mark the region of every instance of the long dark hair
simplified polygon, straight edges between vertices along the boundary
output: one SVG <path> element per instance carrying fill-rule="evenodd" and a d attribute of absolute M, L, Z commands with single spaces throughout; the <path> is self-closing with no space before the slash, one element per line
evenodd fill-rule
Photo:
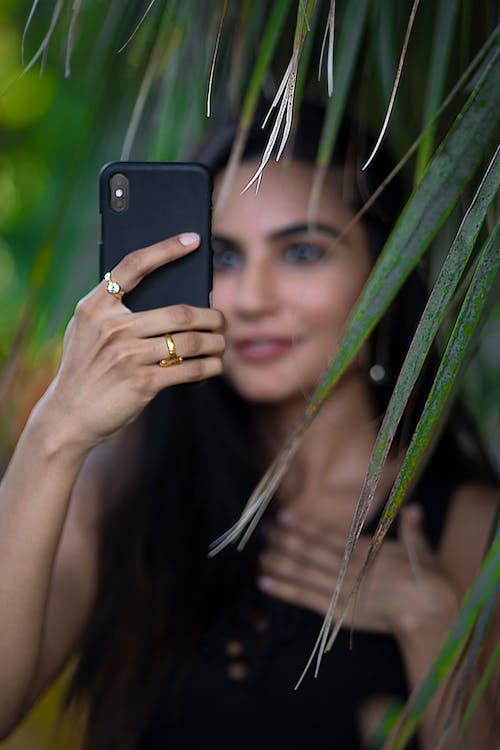
<path fill-rule="evenodd" d="M 202 632 L 224 607 L 237 606 L 252 597 L 256 561 L 262 542 L 259 532 L 241 554 L 230 550 L 213 559 L 207 559 L 208 544 L 234 522 L 265 467 L 254 428 L 251 409 L 223 377 L 195 385 L 173 387 L 156 396 L 133 428 L 140 432 L 140 446 L 133 474 L 127 486 L 110 490 L 108 504 L 103 511 L 99 551 L 99 582 L 96 602 L 82 641 L 79 657 L 67 694 L 66 705 L 83 698 L 87 707 L 85 749 L 134 748 L 149 724 L 167 683 L 181 687 Z M 387 372 L 386 382 L 371 389 L 378 412 L 383 413 L 403 359 L 426 300 L 426 290 L 418 269 L 410 278 L 371 340 L 375 350 L 378 335 L 391 342 L 384 365 Z M 464 479 L 491 479 L 492 475 L 487 459 L 478 449 L 474 456 L 466 455 L 447 428 L 434 450 L 434 464 L 454 472 L 459 464 Z M 374 258 L 379 253 L 401 208 L 402 187 L 392 184 L 364 220 L 369 230 Z M 314 161 L 323 117 L 322 107 L 308 104 L 302 106 L 293 141 L 293 157 L 310 162 Z M 227 163 L 237 124 L 231 123 L 212 133 L 194 156 L 216 172 Z M 371 143 L 360 127 L 344 122 L 337 140 L 333 165 L 344 165 L 350 154 L 366 153 Z M 379 156 L 377 162 L 383 169 L 370 170 L 356 190 L 352 203 L 356 209 L 389 170 L 387 157 Z M 407 429 L 413 427 L 438 359 L 433 349 L 409 413 Z M 266 137 L 257 120 L 250 132 L 243 159 L 261 155 Z M 472 436 L 471 445 L 481 446 L 476 434 L 456 404 L 452 417 Z"/>

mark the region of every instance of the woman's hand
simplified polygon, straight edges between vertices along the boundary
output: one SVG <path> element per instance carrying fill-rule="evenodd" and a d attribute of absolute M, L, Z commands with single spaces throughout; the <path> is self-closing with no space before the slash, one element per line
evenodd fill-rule
<path fill-rule="evenodd" d="M 116 295 L 109 294 L 103 281 L 79 302 L 65 333 L 61 365 L 56 377 L 36 409 L 43 411 L 52 426 L 61 431 L 65 439 L 89 448 L 111 436 L 136 418 L 150 400 L 162 389 L 172 385 L 202 380 L 222 373 L 222 357 L 225 347 L 223 314 L 216 310 L 176 305 L 133 314 Z M 195 250 L 199 243 L 198 234 L 187 234 L 170 238 L 149 247 L 132 252 L 122 259 L 110 273 L 125 291 L 130 291 L 148 274 L 157 268 Z M 169 356 L 164 332 L 172 333 L 177 354 L 184 358 L 184 362 L 168 367 L 159 367 L 158 361 Z"/>
<path fill-rule="evenodd" d="M 373 566 L 361 587 L 356 603 L 353 622 L 351 607 L 345 622 L 356 629 L 397 635 L 424 622 L 442 620 L 451 623 L 458 610 L 457 597 L 451 583 L 440 569 L 436 556 L 429 546 L 421 528 L 421 514 L 419 506 L 411 505 L 402 510 L 398 541 L 385 540 Z M 347 538 L 336 530 L 307 518 L 285 510 L 268 534 L 268 546 L 261 559 L 262 576 L 258 581 L 260 588 L 271 595 L 325 616 L 336 584 Z M 336 613 L 341 614 L 366 557 L 370 540 L 361 536 L 353 553 L 337 604 Z"/>

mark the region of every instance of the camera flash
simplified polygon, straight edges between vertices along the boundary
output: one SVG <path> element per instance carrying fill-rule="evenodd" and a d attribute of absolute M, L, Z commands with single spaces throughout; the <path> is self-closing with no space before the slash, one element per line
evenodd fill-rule
<path fill-rule="evenodd" d="M 109 179 L 109 203 L 110 207 L 114 212 L 121 213 L 128 210 L 129 204 L 129 180 L 125 174 L 121 173 L 114 173 Z"/>

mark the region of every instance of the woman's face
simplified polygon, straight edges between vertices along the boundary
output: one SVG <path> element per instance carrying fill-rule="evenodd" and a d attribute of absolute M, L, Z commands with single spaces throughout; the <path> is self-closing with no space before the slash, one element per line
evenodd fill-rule
<path fill-rule="evenodd" d="M 336 348 L 347 319 L 370 271 L 371 265 L 368 237 L 363 225 L 357 224 L 341 242 L 335 243 L 335 239 L 353 215 L 352 209 L 343 202 L 341 195 L 341 173 L 333 169 L 325 183 L 317 211 L 315 231 L 307 230 L 307 209 L 314 172 L 312 165 L 292 160 L 286 163 L 272 163 L 266 167 L 258 195 L 252 188 L 241 196 L 240 191 L 256 172 L 257 162 L 245 162 L 239 167 L 233 187 L 222 211 L 214 214 L 213 229 L 214 264 L 213 305 L 224 313 L 228 324 L 224 372 L 241 396 L 250 401 L 264 403 L 283 403 L 311 393 Z M 215 180 L 215 196 L 222 182 L 222 172 Z"/>

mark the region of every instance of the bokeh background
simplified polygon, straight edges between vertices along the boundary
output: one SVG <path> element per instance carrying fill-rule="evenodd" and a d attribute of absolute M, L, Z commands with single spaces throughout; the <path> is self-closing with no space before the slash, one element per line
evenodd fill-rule
<path fill-rule="evenodd" d="M 33 0 L 0 0 L 0 469 L 6 464 L 30 410 L 56 372 L 63 331 L 79 297 L 97 282 L 99 222 L 97 195 L 98 173 L 102 164 L 125 155 L 139 159 L 184 159 L 210 125 L 239 115 L 266 25 L 278 5 L 266 0 L 235 0 L 227 6 L 215 72 L 210 121 L 206 115 L 208 81 L 224 2 L 209 1 L 83 0 L 75 28 L 71 30 L 74 2 L 61 2 L 61 12 L 48 45 L 32 68 L 21 76 L 24 66 L 31 60 L 48 32 L 57 2 L 40 2 L 23 37 Z M 423 1 L 418 10 L 396 104 L 386 137 L 395 159 L 403 156 L 436 107 L 498 23 L 498 4 L 484 0 L 479 14 L 472 0 Z M 404 0 L 374 0 L 366 13 L 356 65 L 344 107 L 363 117 L 377 131 L 383 121 L 412 4 Z M 499 467 L 497 379 L 500 360 L 498 325 L 500 306 L 492 304 L 464 378 L 465 399 L 476 417 L 490 455 Z M 78 732 L 73 725 L 51 732 L 63 677 L 26 720 L 15 736 L 4 745 L 6 749 L 76 748 Z M 273 97 L 290 57 L 298 3 L 282 0 L 283 19 L 276 23 L 276 46 L 262 81 L 262 90 Z M 301 75 L 301 90 L 308 96 L 326 99 L 326 74 L 317 82 L 317 66 L 329 5 L 323 1 L 316 10 Z M 467 87 L 442 117 L 426 146 L 405 168 L 402 176 L 410 188 L 467 94 Z M 454 211 L 434 244 L 428 267 L 431 280 L 460 222 L 460 210 Z M 127 47 L 119 52 L 147 9 L 151 10 Z M 339 25 L 346 16 L 347 2 L 339 3 Z M 68 69 L 68 36 L 73 39 L 70 60 Z M 364 11 L 367 3 L 350 0 Z"/>

